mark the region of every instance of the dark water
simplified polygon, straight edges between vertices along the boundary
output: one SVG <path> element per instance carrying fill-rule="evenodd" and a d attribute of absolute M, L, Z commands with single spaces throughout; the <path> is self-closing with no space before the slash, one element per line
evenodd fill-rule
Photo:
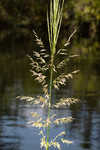
<path fill-rule="evenodd" d="M 38 135 L 39 131 L 35 128 L 31 127 L 26 123 L 32 119 L 30 112 L 39 112 L 44 118 L 47 114 L 46 109 L 41 109 L 33 105 L 27 104 L 21 101 L 16 100 L 16 96 L 21 95 L 29 96 L 33 96 L 40 95 L 41 91 L 40 87 L 37 83 L 32 80 L 31 74 L 29 71 L 29 62 L 26 56 L 28 52 L 27 49 L 32 49 L 31 37 L 22 41 L 21 37 L 20 40 L 17 40 L 17 33 L 16 35 L 16 39 L 14 35 L 7 39 L 1 44 L 0 49 L 0 150 L 39 150 L 40 136 Z M 86 39 L 80 41 L 80 43 L 73 43 L 73 46 L 71 48 L 74 53 L 80 53 L 81 57 L 75 63 L 74 68 L 76 64 L 80 70 L 79 76 L 78 74 L 75 79 L 70 83 L 68 87 L 61 89 L 59 93 L 55 96 L 56 100 L 58 96 L 67 95 L 65 96 L 72 95 L 78 97 L 81 99 L 80 103 L 76 104 L 72 106 L 68 109 L 52 110 L 51 113 L 55 113 L 58 117 L 71 116 L 75 119 L 71 123 L 63 125 L 56 127 L 56 126 L 51 129 L 51 135 L 52 137 L 58 133 L 64 130 L 66 134 L 65 138 L 73 141 L 73 144 L 69 145 L 62 145 L 62 149 L 67 150 L 67 149 L 74 150 L 100 150 L 100 72 L 99 57 L 98 46 L 94 44 L 94 42 L 92 46 L 90 41 Z M 70 65 L 73 66 L 73 64 Z"/>

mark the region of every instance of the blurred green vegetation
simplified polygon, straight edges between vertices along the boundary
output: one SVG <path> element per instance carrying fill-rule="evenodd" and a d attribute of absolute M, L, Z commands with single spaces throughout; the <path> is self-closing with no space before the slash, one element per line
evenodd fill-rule
<path fill-rule="evenodd" d="M 45 45 L 48 46 L 47 33 L 46 14 L 49 3 L 49 0 L 27 0 L 29 1 L 23 0 L 0 0 L 0 51 L 4 52 L 7 48 L 7 51 L 19 52 L 20 50 L 21 55 L 29 53 L 33 50 L 35 46 L 35 41 L 33 44 L 33 37 L 32 30 L 34 29 L 37 33 L 42 39 Z M 95 64 L 99 64 L 100 52 L 99 53 L 100 45 L 99 46 L 100 38 L 100 29 L 99 31 L 100 25 L 100 0 L 94 0 L 96 1 L 90 0 L 65 0 L 63 15 L 63 19 L 61 29 L 60 35 L 58 43 L 58 47 L 61 47 L 66 41 L 75 28 L 78 28 L 76 34 L 73 38 L 73 42 L 72 40 L 70 48 L 72 49 L 73 53 L 81 55 L 81 59 L 84 63 L 84 61 L 88 60 Z"/>
<path fill-rule="evenodd" d="M 11 27 L 13 26 L 28 27 L 32 27 L 36 25 L 38 25 L 37 26 L 42 24 L 45 23 L 46 19 L 46 11 L 48 6 L 49 0 L 27 0 L 29 1 L 23 0 L 1 0 L 0 3 L 0 23 L 2 27 L 7 26 Z M 83 25 L 84 29 L 88 31 L 90 35 L 91 34 L 94 34 L 98 32 L 100 24 L 100 0 L 94 0 L 96 1 L 90 0 L 65 0 L 64 13 L 64 22 L 63 20 L 64 25 L 68 25 L 70 26 L 74 25 L 81 26 Z"/>
<path fill-rule="evenodd" d="M 96 36 L 94 35 L 98 34 L 100 25 L 100 0 L 94 0 L 96 1 L 90 0 L 68 0 L 68 4 L 66 3 L 67 8 L 66 10 L 70 9 L 69 10 L 69 12 L 72 12 L 70 13 L 66 12 L 69 14 L 69 21 L 72 16 L 72 22 L 77 24 L 77 26 L 84 31 L 85 29 L 86 34 L 89 34 L 91 36 Z M 71 13 L 71 17 L 70 15 Z"/>
<path fill-rule="evenodd" d="M 31 25 L 35 24 L 33 23 L 39 20 L 40 23 L 42 19 L 43 21 L 43 16 L 45 16 L 47 3 L 46 0 L 45 1 L 43 0 L 42 1 L 38 0 L 37 1 L 33 0 L 27 0 L 29 1 L 23 0 L 8 0 L 4 1 L 6 0 L 1 0 L 0 3 L 0 19 L 1 25 L 9 26 L 10 27 L 15 26 L 19 26 L 26 27 L 30 25 Z"/>

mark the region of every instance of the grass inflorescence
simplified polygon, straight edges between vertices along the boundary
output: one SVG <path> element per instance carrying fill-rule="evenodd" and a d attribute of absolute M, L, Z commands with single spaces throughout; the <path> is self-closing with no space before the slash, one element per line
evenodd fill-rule
<path fill-rule="evenodd" d="M 44 91 L 44 96 L 39 96 L 36 98 L 28 97 L 22 97 L 19 99 L 26 100 L 32 102 L 34 101 L 34 104 L 41 104 L 42 107 L 46 106 L 48 109 L 48 115 L 46 120 L 42 119 L 36 112 L 31 114 L 33 117 L 37 117 L 37 121 L 33 122 L 31 122 L 31 125 L 35 127 L 40 129 L 40 135 L 42 136 L 41 141 L 41 148 L 43 148 L 43 147 L 47 150 L 52 146 L 60 150 L 61 148 L 59 142 L 57 142 L 57 137 L 62 137 L 65 133 L 63 132 L 59 133 L 54 139 L 50 140 L 50 128 L 52 123 L 55 124 L 60 125 L 58 124 L 66 123 L 72 121 L 72 118 L 68 117 L 55 119 L 55 117 L 50 115 L 50 111 L 51 107 L 57 108 L 57 109 L 68 106 L 71 104 L 75 103 L 79 100 L 78 99 L 65 97 L 60 100 L 57 104 L 52 105 L 52 97 L 53 89 L 59 90 L 61 85 L 62 86 L 66 85 L 67 80 L 72 79 L 74 75 L 75 74 L 79 72 L 79 70 L 75 70 L 71 72 L 65 73 L 61 71 L 66 65 L 70 60 L 78 56 L 79 55 L 73 55 L 69 56 L 66 48 L 70 43 L 71 38 L 72 38 L 76 31 L 75 29 L 73 33 L 72 33 L 64 45 L 64 47 L 58 50 L 56 48 L 62 21 L 62 13 L 64 4 L 64 0 L 50 0 L 50 6 L 47 12 L 47 18 L 48 36 L 49 40 L 50 52 L 45 47 L 42 41 L 38 36 L 36 32 L 34 31 L 33 31 L 37 45 L 40 47 L 40 51 L 34 50 L 33 52 L 33 56 L 28 56 L 31 62 L 32 70 L 31 68 L 32 75 L 36 81 L 37 81 L 42 85 L 43 93 Z M 72 142 L 65 139 L 61 138 L 61 142 L 64 143 L 71 144 Z M 43 131 L 46 129 L 46 137 Z"/>

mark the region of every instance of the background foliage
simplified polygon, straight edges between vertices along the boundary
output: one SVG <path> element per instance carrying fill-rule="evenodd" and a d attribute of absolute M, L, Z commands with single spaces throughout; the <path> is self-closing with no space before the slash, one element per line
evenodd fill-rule
<path fill-rule="evenodd" d="M 11 25 L 14 26 L 18 26 L 31 27 L 35 25 L 41 25 L 41 23 L 46 22 L 46 17 L 45 17 L 48 3 L 47 0 L 27 0 L 29 1 L 23 0 L 1 0 L 0 3 L 0 23 L 2 27 L 7 26 L 11 27 Z M 64 21 L 65 19 L 64 25 L 69 26 L 73 25 L 81 26 L 81 28 L 84 24 L 84 28 L 91 34 L 93 34 L 99 31 L 100 21 L 100 0 L 94 0 L 96 1 L 90 0 L 68 0 L 66 2 L 65 0 L 64 13 Z M 67 18 L 67 22 L 66 20 Z"/>

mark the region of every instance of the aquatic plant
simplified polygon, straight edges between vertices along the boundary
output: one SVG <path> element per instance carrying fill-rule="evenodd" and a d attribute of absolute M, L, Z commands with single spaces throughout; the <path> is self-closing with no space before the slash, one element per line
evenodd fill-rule
<path fill-rule="evenodd" d="M 76 32 L 76 30 L 72 33 L 66 42 L 65 41 L 64 47 L 58 50 L 56 48 L 57 43 L 61 26 L 62 16 L 62 12 L 63 8 L 64 0 L 50 0 L 50 12 L 47 12 L 47 17 L 48 33 L 50 49 L 50 51 L 46 49 L 41 39 L 41 37 L 40 39 L 35 31 L 33 31 L 33 33 L 35 37 L 36 44 L 40 47 L 40 50 L 33 50 L 33 56 L 28 56 L 31 62 L 30 64 L 32 67 L 31 71 L 34 78 L 37 81 L 42 85 L 42 88 L 44 93 L 44 97 L 40 96 L 40 104 L 42 101 L 44 105 L 49 105 L 49 108 L 52 104 L 52 99 L 53 89 L 59 90 L 60 86 L 64 86 L 69 79 L 73 79 L 74 74 L 78 73 L 79 71 L 80 70 L 75 70 L 66 74 L 67 73 L 62 72 L 62 71 L 68 62 L 72 59 L 76 57 L 78 57 L 78 55 L 69 55 L 67 50 L 66 48 L 70 43 L 70 41 L 73 36 Z M 37 103 L 39 103 L 39 101 L 34 101 Z M 67 100 L 68 102 L 68 97 Z"/>
<path fill-rule="evenodd" d="M 72 79 L 74 74 L 75 74 L 80 71 L 78 70 L 77 70 L 67 73 L 62 72 L 63 68 L 65 67 L 67 62 L 71 59 L 77 57 L 77 55 L 73 55 L 69 56 L 66 48 L 70 43 L 71 37 L 75 34 L 76 30 L 73 32 L 64 45 L 64 48 L 57 50 L 56 47 L 58 39 L 61 26 L 62 18 L 62 14 L 64 2 L 64 0 L 50 0 L 50 7 L 48 12 L 47 13 L 48 36 L 49 38 L 50 51 L 46 49 L 41 39 L 40 39 L 35 31 L 33 31 L 36 41 L 37 45 L 41 48 L 40 49 L 39 51 L 35 50 L 33 52 L 33 56 L 28 56 L 31 62 L 32 69 L 31 71 L 34 78 L 37 81 L 42 85 L 43 93 L 44 91 L 44 96 L 36 97 L 38 98 L 26 97 L 21 97 L 21 99 L 25 100 L 25 99 L 31 102 L 34 102 L 34 104 L 39 104 L 39 103 L 48 108 L 48 115 L 46 120 L 40 117 L 40 115 L 35 112 L 31 115 L 38 118 L 35 122 L 33 121 L 29 123 L 33 124 L 31 125 L 43 130 L 40 130 L 40 135 L 42 135 L 41 142 L 41 148 L 43 147 L 47 150 L 52 146 L 60 150 L 60 145 L 58 141 L 57 143 L 57 138 L 62 136 L 66 133 L 63 132 L 59 133 L 54 139 L 50 140 L 50 128 L 52 124 L 57 124 L 66 123 L 72 121 L 72 118 L 64 117 L 66 118 L 56 118 L 55 120 L 55 116 L 50 116 L 50 111 L 51 107 L 53 107 L 58 108 L 64 106 L 72 104 L 70 103 L 75 103 L 79 100 L 78 99 L 72 98 L 62 98 L 58 103 L 54 104 L 52 104 L 52 99 L 53 101 L 52 94 L 54 89 L 59 90 L 60 86 L 62 86 L 66 85 L 67 80 Z M 66 139 L 61 138 L 61 142 L 64 143 L 72 143 L 72 141 L 64 140 Z M 44 135 L 44 129 L 46 129 L 47 136 Z"/>

